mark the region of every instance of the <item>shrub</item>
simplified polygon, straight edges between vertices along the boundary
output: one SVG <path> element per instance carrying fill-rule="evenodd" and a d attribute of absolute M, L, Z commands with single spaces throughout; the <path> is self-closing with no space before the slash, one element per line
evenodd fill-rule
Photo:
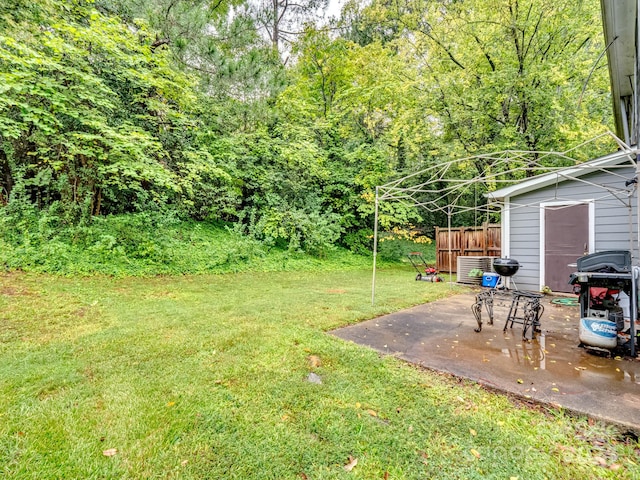
<path fill-rule="evenodd" d="M 210 222 L 180 221 L 173 213 L 146 213 L 100 217 L 94 217 L 91 222 L 71 227 L 66 226 L 55 216 L 48 214 L 9 215 L 7 209 L 0 208 L 0 263 L 5 269 L 44 272 L 66 275 L 80 275 L 103 274 L 118 276 L 171 274 L 221 273 L 258 270 L 262 271 L 309 270 L 368 265 L 369 258 L 326 247 L 325 242 L 331 240 L 333 233 L 317 218 L 314 224 L 310 216 L 301 226 L 310 226 L 313 230 L 300 230 L 305 234 L 303 246 L 315 255 L 310 257 L 299 248 L 293 249 L 288 246 L 282 249 L 269 246 L 222 223 Z M 320 253 L 328 260 L 325 267 L 316 256 Z"/>
<path fill-rule="evenodd" d="M 286 248 L 291 251 L 298 251 L 318 256 L 322 256 L 335 248 L 334 244 L 339 238 L 341 231 L 338 215 L 330 212 L 323 213 L 315 209 L 307 211 L 301 209 L 273 208 L 265 212 L 250 228 L 252 235 L 257 239 L 263 241 L 266 245 Z"/>

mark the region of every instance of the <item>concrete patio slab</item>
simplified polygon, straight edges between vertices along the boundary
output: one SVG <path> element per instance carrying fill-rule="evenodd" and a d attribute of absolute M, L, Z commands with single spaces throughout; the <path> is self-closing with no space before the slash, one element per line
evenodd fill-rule
<path fill-rule="evenodd" d="M 548 296 L 543 300 L 545 310 L 541 320 L 542 331 L 533 340 L 523 341 L 521 324 L 502 332 L 508 309 L 507 301 L 499 302 L 495 309 L 495 325 L 486 325 L 486 311 L 483 328 L 478 334 L 474 330 L 477 324 L 470 308 L 474 302 L 475 292 L 469 292 L 377 318 L 331 332 L 336 336 L 430 369 L 469 379 L 491 388 L 620 425 L 636 433 L 640 432 L 640 360 L 631 358 L 607 356 L 589 351 L 579 346 L 578 333 L 579 307 L 553 304 Z"/>

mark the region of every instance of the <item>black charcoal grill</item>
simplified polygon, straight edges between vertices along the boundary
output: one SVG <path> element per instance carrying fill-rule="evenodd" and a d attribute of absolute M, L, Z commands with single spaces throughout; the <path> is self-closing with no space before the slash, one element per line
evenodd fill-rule
<path fill-rule="evenodd" d="M 496 273 L 504 277 L 510 277 L 516 274 L 520 267 L 518 260 L 507 258 L 495 258 L 493 261 L 493 267 Z"/>

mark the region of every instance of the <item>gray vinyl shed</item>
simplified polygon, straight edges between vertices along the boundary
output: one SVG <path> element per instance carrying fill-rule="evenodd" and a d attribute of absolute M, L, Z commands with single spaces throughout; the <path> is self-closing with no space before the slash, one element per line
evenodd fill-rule
<path fill-rule="evenodd" d="M 624 150 L 572 167 L 533 177 L 521 183 L 500 189 L 488 194 L 489 200 L 502 204 L 502 255 L 518 260 L 522 264 L 514 280 L 519 289 L 539 291 L 546 286 L 555 292 L 570 292 L 569 275 L 574 272 L 577 258 L 586 254 L 606 250 L 631 250 L 637 265 L 638 253 L 638 231 L 636 185 L 628 182 L 636 176 L 635 150 Z"/>

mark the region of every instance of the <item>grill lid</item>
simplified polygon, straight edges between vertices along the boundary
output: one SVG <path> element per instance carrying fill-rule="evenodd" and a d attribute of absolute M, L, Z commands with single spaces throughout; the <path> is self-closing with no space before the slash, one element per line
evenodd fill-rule
<path fill-rule="evenodd" d="M 493 260 L 493 266 L 495 271 L 499 274 L 503 276 L 511 276 L 515 274 L 519 270 L 520 266 L 519 262 L 517 260 L 509 258 L 497 258 Z"/>
<path fill-rule="evenodd" d="M 616 273 L 627 273 L 631 271 L 631 253 L 626 250 L 610 250 L 595 253 L 584 256 L 577 259 L 577 267 L 578 271 L 587 272 Z"/>

